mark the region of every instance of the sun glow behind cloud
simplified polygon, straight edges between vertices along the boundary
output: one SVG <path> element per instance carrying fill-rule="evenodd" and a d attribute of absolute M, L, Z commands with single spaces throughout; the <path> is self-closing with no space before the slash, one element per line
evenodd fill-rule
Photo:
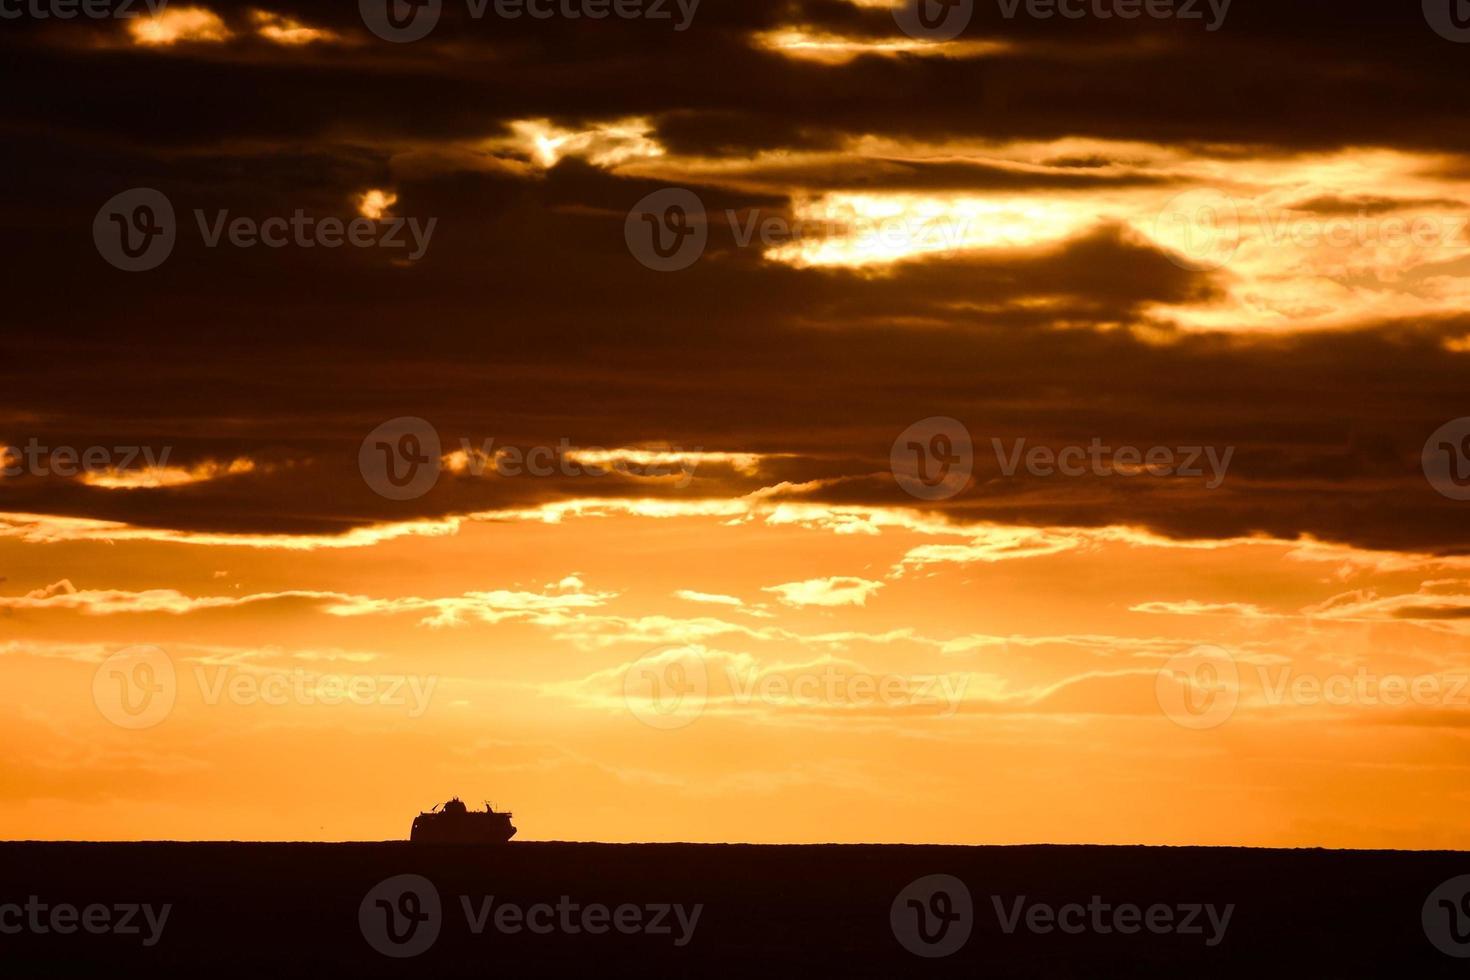
<path fill-rule="evenodd" d="M 572 129 L 537 118 L 511 122 L 510 134 L 440 158 L 437 166 L 494 169 L 531 176 L 573 156 L 623 176 L 664 181 L 672 185 L 788 195 L 788 211 L 736 215 L 759 229 L 774 215 L 786 221 L 781 235 L 754 239 L 766 260 L 802 268 L 856 269 L 876 273 L 909 260 L 936 262 L 1064 247 L 1104 228 L 1119 228 L 1212 284 L 1194 298 L 1151 305 L 1148 317 L 1183 329 L 1240 331 L 1337 329 L 1369 319 L 1448 315 L 1470 301 L 1464 266 L 1470 269 L 1470 182 L 1447 175 L 1441 158 L 1408 152 L 1347 150 L 1263 161 L 1230 151 L 1212 155 L 1147 143 L 1074 138 L 1035 142 L 923 144 L 876 137 L 855 137 L 840 149 L 767 151 L 746 157 L 689 157 L 667 152 L 649 118 L 633 117 Z M 910 188 L 903 183 L 937 168 L 961 175 L 970 167 L 986 189 Z M 1208 225 L 1209 211 L 1188 203 L 1198 198 L 1227 201 L 1232 218 L 1225 230 Z M 870 176 L 871 189 L 822 188 L 827 177 L 857 170 Z M 1224 234 L 1227 248 L 1221 262 L 1200 264 L 1196 254 Z M 1016 297 L 1017 310 L 1047 309 L 1047 294 Z"/>
<path fill-rule="evenodd" d="M 128 29 L 135 43 L 144 46 L 169 46 L 182 42 L 215 43 L 226 41 L 233 35 L 222 19 L 212 11 L 201 7 L 168 6 L 154 14 L 128 21 Z"/>
<path fill-rule="evenodd" d="M 597 166 L 613 167 L 631 160 L 661 156 L 666 150 L 649 135 L 653 130 L 651 122 L 644 118 L 636 117 L 599 123 L 589 129 L 575 130 L 563 128 L 546 119 L 517 120 L 509 124 L 513 135 L 507 140 L 489 141 L 487 145 L 512 149 L 528 157 L 543 169 L 551 167 L 565 157 L 581 158 Z"/>
<path fill-rule="evenodd" d="M 398 194 L 380 189 L 371 189 L 358 197 L 358 208 L 359 214 L 372 220 L 382 220 L 398 200 Z"/>
<path fill-rule="evenodd" d="M 881 39 L 847 36 L 800 26 L 790 26 L 754 34 L 751 39 L 757 46 L 789 57 L 833 66 L 845 64 L 860 56 L 934 55 L 948 57 L 977 57 L 1003 52 L 1011 48 L 1006 42 L 965 40 L 938 42 L 899 36 Z"/>
<path fill-rule="evenodd" d="M 237 36 L 221 16 L 208 8 L 168 5 L 154 13 L 139 16 L 127 21 L 127 31 L 134 44 L 142 47 L 165 48 L 184 43 L 217 44 L 232 40 Z M 283 14 L 256 8 L 248 9 L 249 25 L 254 35 L 272 44 L 284 47 L 302 47 L 316 43 L 340 43 L 345 39 L 330 29 L 311 26 Z"/>
<path fill-rule="evenodd" d="M 284 15 L 254 8 L 249 14 L 260 36 L 274 43 L 287 46 L 300 46 L 320 42 L 335 42 L 341 40 L 341 36 L 327 29 L 311 27 Z"/>
<path fill-rule="evenodd" d="M 1228 151 L 1215 156 L 1145 143 L 1074 139 L 977 145 L 907 143 L 864 136 L 838 151 L 780 151 L 738 159 L 629 156 L 620 166 L 630 175 L 790 195 L 789 227 L 774 241 L 756 240 L 766 259 L 792 266 L 873 270 L 912 260 L 937 262 L 1030 249 L 1058 248 L 1105 227 L 1117 227 L 1160 250 L 1183 269 L 1211 279 L 1215 288 L 1195 301 L 1154 304 L 1149 315 L 1186 329 L 1235 331 L 1337 329 L 1369 320 L 1449 315 L 1470 303 L 1470 181 L 1453 176 L 1443 157 L 1402 151 L 1352 149 L 1264 161 Z M 997 183 L 993 190 L 909 189 L 902 183 L 933 168 L 977 167 L 976 181 Z M 824 179 L 855 168 L 893 189 L 823 189 Z M 1021 299 L 1028 308 L 1045 307 L 1046 296 Z"/>
<path fill-rule="evenodd" d="M 80 481 L 90 486 L 106 489 L 131 489 L 179 487 L 255 472 L 258 464 L 247 458 L 237 458 L 228 462 L 207 461 L 190 467 L 155 466 L 138 469 L 109 469 L 83 472 Z"/>
<path fill-rule="evenodd" d="M 1029 247 L 1061 240 L 1078 233 L 1096 218 L 1082 207 L 1043 197 L 986 197 L 955 195 L 945 197 L 905 193 L 878 194 L 838 192 L 794 203 L 792 212 L 797 241 L 772 247 L 764 254 L 770 259 L 798 267 L 815 266 L 861 267 L 886 264 L 924 256 L 953 256 L 967 251 Z"/>

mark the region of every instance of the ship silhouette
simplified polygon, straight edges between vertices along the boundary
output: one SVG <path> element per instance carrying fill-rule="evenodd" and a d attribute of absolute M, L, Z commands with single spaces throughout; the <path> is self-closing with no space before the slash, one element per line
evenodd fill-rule
<path fill-rule="evenodd" d="M 413 821 L 410 838 L 413 842 L 503 844 L 516 834 L 516 828 L 511 822 L 511 812 L 497 812 L 487 803 L 483 811 L 471 811 L 457 797 L 418 815 Z"/>

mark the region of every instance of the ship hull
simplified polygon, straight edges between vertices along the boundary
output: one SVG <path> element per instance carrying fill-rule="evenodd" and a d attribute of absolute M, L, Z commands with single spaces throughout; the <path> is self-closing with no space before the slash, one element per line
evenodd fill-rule
<path fill-rule="evenodd" d="M 505 844 L 515 835 L 516 829 L 510 822 L 509 818 L 498 814 L 468 813 L 464 814 L 422 814 L 413 822 L 410 838 L 412 842 L 483 844 Z"/>

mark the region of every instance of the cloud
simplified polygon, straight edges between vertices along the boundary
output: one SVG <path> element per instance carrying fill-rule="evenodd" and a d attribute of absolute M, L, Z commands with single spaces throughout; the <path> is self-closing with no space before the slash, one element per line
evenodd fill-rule
<path fill-rule="evenodd" d="M 372 598 L 361 596 L 340 596 L 323 607 L 328 614 L 346 617 L 428 613 L 421 624 L 434 628 L 454 627 L 476 622 L 493 624 L 508 620 L 523 620 L 550 626 L 558 626 L 567 621 L 567 612 L 599 607 L 616 597 L 617 593 L 595 593 L 569 592 L 556 587 L 551 595 L 507 590 L 465 593 L 461 596 L 428 599 L 416 597 Z"/>
<path fill-rule="evenodd" d="M 969 57 L 861 53 L 836 65 L 793 58 L 750 40 L 788 30 L 874 52 L 903 39 L 884 7 L 758 0 L 705 10 L 677 45 L 648 46 L 610 21 L 595 38 L 571 21 L 485 23 L 448 10 L 430 38 L 410 46 L 379 43 L 350 4 L 339 9 L 294 1 L 254 9 L 202 1 L 130 22 L 6 34 L 0 52 L 34 87 L 10 117 L 27 162 L 2 204 L 29 248 L 15 258 L 11 316 L 65 338 L 69 356 L 55 365 L 41 334 L 10 337 L 7 354 L 49 369 L 8 378 L 0 402 L 7 438 L 52 434 L 84 447 L 120 438 L 179 446 L 181 468 L 248 457 L 258 473 L 125 491 L 0 478 L 0 510 L 51 519 L 23 540 L 100 537 L 310 548 L 378 543 L 475 514 L 602 498 L 717 509 L 751 494 L 827 506 L 823 521 L 849 535 L 882 533 L 859 508 L 906 507 L 955 520 L 1043 528 L 1137 526 L 1179 540 L 1304 537 L 1382 553 L 1470 553 L 1459 505 L 1433 492 L 1417 463 L 1427 433 L 1462 413 L 1469 251 L 1438 243 L 1390 247 L 1358 236 L 1396 217 L 1449 218 L 1470 195 L 1469 147 L 1450 88 L 1459 52 L 1425 27 L 1421 11 L 1351 3 L 1324 29 L 1314 4 L 1288 0 L 1263 17 L 1232 11 L 1229 38 L 1160 23 L 1050 25 L 979 9 L 966 39 L 1006 45 L 1003 54 Z M 407 411 L 435 420 L 447 442 L 496 435 L 526 445 L 704 447 L 694 480 L 504 481 L 450 474 L 414 503 L 375 499 L 352 463 L 364 432 Z M 387 216 L 441 218 L 426 260 L 401 270 L 382 249 L 209 250 L 189 228 L 195 208 L 257 218 L 303 211 L 351 218 L 370 189 L 398 196 Z M 990 436 L 1052 445 L 1096 437 L 1134 445 L 1235 447 L 1229 477 L 1215 490 L 1177 480 L 1004 477 L 983 457 Z M 72 164 L 80 143 L 119 187 L 158 187 L 181 216 L 179 242 L 154 277 L 111 277 L 85 234 L 101 202 Z M 949 502 L 907 500 L 887 472 L 895 434 L 930 414 L 962 419 L 981 448 L 972 488 Z M 622 241 L 627 210 L 646 193 L 686 185 L 701 197 L 711 236 L 700 261 L 679 276 L 647 276 Z M 1241 208 L 1240 252 L 1220 269 L 1183 268 L 1165 207 L 1177 192 L 1215 189 Z M 956 248 L 861 247 L 863 228 L 940 219 L 961 226 Z M 1261 113 L 1239 99 L 1239 78 L 1273 78 L 1294 100 L 1283 112 Z M 938 540 L 904 568 L 987 561 L 999 551 Z M 813 226 L 794 241 L 738 243 L 736 232 L 752 217 Z M 1346 66 L 1344 42 L 1365 29 L 1403 42 Z M 179 364 L 212 392 L 206 412 L 184 420 Z M 1301 232 L 1348 218 L 1346 246 L 1304 244 Z M 128 92 L 166 91 L 176 112 L 137 115 Z M 343 43 L 281 44 L 298 29 L 328 32 Z M 1380 382 L 1384 363 L 1416 378 L 1413 390 Z M 596 322 L 596 353 L 567 373 L 566 351 L 586 349 Z M 1134 99 L 1137 92 L 1190 92 L 1188 102 Z M 496 269 L 492 318 L 486 318 L 485 269 Z M 433 308 L 434 332 L 403 330 Z M 286 34 L 261 37 L 252 9 Z M 502 367 L 491 391 L 474 364 Z M 300 98 L 305 77 L 332 97 Z"/>
<path fill-rule="evenodd" d="M 190 7 L 169 5 L 155 13 L 128 21 L 128 29 L 135 43 L 142 46 L 170 46 L 180 43 L 221 43 L 234 36 L 220 16 L 210 9 L 197 6 Z"/>
<path fill-rule="evenodd" d="M 1155 600 L 1136 604 L 1129 607 L 1129 611 L 1142 613 L 1187 616 L 1230 616 L 1251 619 L 1265 618 L 1273 615 L 1254 603 L 1236 602 L 1203 602 L 1196 600 L 1171 601 L 1165 600 Z"/>
<path fill-rule="evenodd" d="M 105 489 L 130 490 L 134 489 L 184 486 L 253 472 L 256 468 L 256 462 L 242 457 L 227 462 L 205 461 L 189 467 L 150 466 L 142 469 L 123 469 L 112 467 L 101 470 L 87 470 L 82 473 L 80 479 L 85 484 Z"/>
<path fill-rule="evenodd" d="M 309 26 L 299 21 L 283 15 L 259 9 L 250 10 L 250 17 L 259 35 L 269 41 L 283 46 L 297 46 L 325 42 L 341 42 L 342 36 L 332 31 Z"/>
<path fill-rule="evenodd" d="M 337 617 L 387 616 L 410 614 L 420 616 L 421 625 L 436 628 L 463 626 L 471 622 L 494 624 L 515 619 L 551 626 L 563 625 L 569 612 L 600 607 L 618 594 L 575 591 L 562 582 L 542 593 L 508 590 L 475 591 L 456 596 L 426 598 L 413 596 L 384 598 L 321 590 L 288 590 L 232 596 L 191 596 L 174 589 L 152 589 L 143 591 L 78 589 L 67 579 L 18 597 L 0 597 L 0 609 L 74 611 L 89 616 L 160 613 L 177 615 L 287 601 L 301 601 Z"/>
<path fill-rule="evenodd" d="M 383 219 L 398 200 L 398 195 L 391 192 L 378 189 L 371 189 L 358 197 L 358 210 L 361 215 L 375 221 Z"/>
<path fill-rule="evenodd" d="M 673 594 L 678 598 L 693 602 L 724 605 L 740 607 L 745 604 L 737 597 L 719 594 L 706 593 L 685 589 L 680 589 Z"/>
<path fill-rule="evenodd" d="M 1075 531 L 999 526 L 974 530 L 972 541 L 964 544 L 926 544 L 910 549 L 895 568 L 895 574 L 900 575 L 909 570 L 940 564 L 992 563 L 1001 561 L 1029 559 L 1048 556 L 1082 547 L 1086 542 L 1086 536 Z"/>
<path fill-rule="evenodd" d="M 816 606 L 831 607 L 849 605 L 865 605 L 869 597 L 884 586 L 882 582 L 847 576 L 832 576 L 766 587 L 762 591 L 775 593 L 783 604 L 794 606 Z"/>
<path fill-rule="evenodd" d="M 1382 594 L 1375 589 L 1358 589 L 1338 594 L 1303 609 L 1303 614 L 1318 620 L 1334 620 L 1348 622 L 1382 622 L 1403 621 L 1441 632 L 1456 633 L 1470 632 L 1470 579 L 1436 579 L 1422 582 L 1417 590 L 1410 593 Z"/>
<path fill-rule="evenodd" d="M 454 534 L 460 527 L 461 519 L 425 520 L 351 528 L 337 535 L 194 532 L 186 530 L 129 525 L 121 522 L 36 514 L 0 512 L 0 538 L 11 537 L 32 545 L 77 541 L 126 542 L 143 541 L 295 551 L 367 547 L 405 536 L 441 536 Z"/>
<path fill-rule="evenodd" d="M 1010 46 L 1002 42 L 964 41 L 944 43 L 906 37 L 881 39 L 846 36 L 798 26 L 789 26 L 752 35 L 752 43 L 790 58 L 807 60 L 826 65 L 842 65 L 862 56 L 930 55 L 948 57 L 974 57 L 1005 52 Z"/>
<path fill-rule="evenodd" d="M 703 713 L 751 720 L 801 724 L 804 719 L 883 717 L 891 718 L 916 713 L 941 717 L 951 716 L 962 703 L 973 675 L 958 672 L 910 674 L 880 673 L 855 660 L 825 655 L 805 660 L 764 662 L 748 653 L 730 651 L 695 642 L 678 644 L 650 652 L 635 660 L 610 666 L 577 679 L 541 685 L 542 693 L 571 699 L 584 706 L 622 714 L 632 711 L 654 714 L 666 707 L 660 700 L 668 694 L 657 684 L 643 685 L 645 673 L 658 678 L 677 668 L 690 684 L 693 701 L 681 707 Z"/>

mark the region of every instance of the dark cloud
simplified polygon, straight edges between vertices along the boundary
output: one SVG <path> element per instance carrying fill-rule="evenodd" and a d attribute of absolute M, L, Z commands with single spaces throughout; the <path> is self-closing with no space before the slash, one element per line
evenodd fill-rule
<path fill-rule="evenodd" d="M 1394 618 L 1416 620 L 1449 620 L 1470 619 L 1470 607 L 1458 606 L 1410 606 L 1397 609 L 1393 611 Z"/>
<path fill-rule="evenodd" d="M 892 37 L 888 14 L 841 5 L 704 1 L 689 32 L 642 22 L 471 23 L 452 16 L 422 44 L 386 45 L 363 32 L 352 4 L 271 6 L 351 37 L 353 44 L 284 50 L 254 39 L 149 52 L 117 47 L 117 24 L 27 25 L 0 38 L 13 80 L 3 125 L 13 147 L 3 186 L 7 328 L 0 346 L 0 442 L 171 446 L 179 463 L 252 457 L 258 471 L 175 489 L 103 490 L 53 478 L 0 480 L 0 510 L 74 515 L 196 530 L 332 533 L 367 524 L 585 496 L 726 496 L 781 482 L 832 481 L 801 499 L 918 506 L 886 477 L 890 443 L 912 421 L 940 414 L 962 419 L 978 441 L 976 485 L 936 509 L 957 518 L 1093 525 L 1127 521 L 1174 535 L 1304 534 L 1375 547 L 1470 551 L 1470 511 L 1429 487 L 1418 460 L 1426 436 L 1465 411 L 1464 355 L 1446 352 L 1444 339 L 1470 333 L 1470 320 L 1374 323 L 1317 335 L 1231 336 L 1178 333 L 1157 309 L 1216 296 L 1230 272 L 1194 273 L 1103 217 L 1074 239 L 1051 246 L 906 262 L 877 271 L 789 268 L 737 244 L 724 212 L 791 218 L 787 189 L 1034 191 L 1143 186 L 1124 161 L 1066 156 L 1029 171 L 970 160 L 745 165 L 757 192 L 691 181 L 711 218 L 709 250 L 682 274 L 653 273 L 632 259 L 621 236 L 628 207 L 662 185 L 567 160 L 545 173 L 400 166 L 403 156 L 505 135 L 509 121 L 546 116 L 564 125 L 645 115 L 674 152 L 745 158 L 763 148 L 833 151 L 862 136 L 940 141 L 1096 136 L 1279 159 L 1338 145 L 1386 145 L 1459 153 L 1463 51 L 1428 30 L 1416 5 L 1236 4 L 1221 32 L 1176 25 L 1007 22 L 984 4 L 971 36 L 1015 42 L 1008 54 L 975 59 L 863 57 L 841 67 L 798 62 L 753 47 L 748 33 L 797 22 L 858 35 Z M 384 501 L 365 486 L 355 463 L 362 437 L 385 418 L 426 417 L 446 437 L 529 445 L 621 446 L 645 443 L 779 454 L 758 477 L 712 465 L 684 490 L 626 478 L 448 479 L 414 503 Z M 394 213 L 438 222 L 420 261 L 388 249 L 206 248 L 193 215 L 353 217 L 354 195 L 379 185 L 398 192 Z M 1070 444 L 1234 448 L 1225 483 L 1151 477 L 1007 478 L 995 466 L 991 437 L 1059 448 Z M 162 189 L 178 211 L 181 239 L 166 265 L 142 275 L 104 264 L 89 238 L 93 214 L 110 195 L 137 185 Z M 1380 198 L 1304 197 L 1304 208 L 1326 213 L 1407 206 L 1387 189 Z"/>
<path fill-rule="evenodd" d="M 1463 71 L 1463 50 L 1433 33 L 1417 5 L 1234 2 L 1222 29 L 1210 33 L 1197 21 L 1005 18 L 996 3 L 979 3 L 965 38 L 1010 42 L 1007 54 L 977 58 L 867 57 L 836 67 L 793 60 L 752 45 L 751 32 L 796 24 L 873 39 L 901 38 L 888 11 L 839 3 L 791 3 L 784 0 L 702 0 L 690 29 L 677 33 L 663 20 L 470 19 L 465 4 L 450 1 L 440 25 L 423 42 L 384 43 L 364 30 L 354 4 L 279 3 L 271 8 L 340 32 L 351 44 L 284 49 L 251 36 L 245 9 L 209 3 L 242 33 L 235 41 L 146 51 L 118 46 L 118 23 L 77 21 L 9 31 L 1 42 L 9 68 L 29 82 L 6 109 L 12 123 L 155 147 L 251 138 L 303 141 L 329 134 L 465 139 L 483 135 L 503 119 L 542 115 L 567 120 L 638 114 L 670 115 L 670 142 L 685 152 L 823 144 L 843 134 L 879 133 L 916 138 L 1046 138 L 1068 135 L 1271 147 L 1275 152 L 1363 144 L 1464 149 L 1456 84 Z"/>
<path fill-rule="evenodd" d="M 1439 198 L 1398 198 L 1371 196 L 1351 198 L 1335 196 L 1320 196 L 1288 205 L 1290 209 L 1328 215 L 1358 215 L 1375 216 L 1413 209 L 1465 209 L 1465 202 Z"/>

